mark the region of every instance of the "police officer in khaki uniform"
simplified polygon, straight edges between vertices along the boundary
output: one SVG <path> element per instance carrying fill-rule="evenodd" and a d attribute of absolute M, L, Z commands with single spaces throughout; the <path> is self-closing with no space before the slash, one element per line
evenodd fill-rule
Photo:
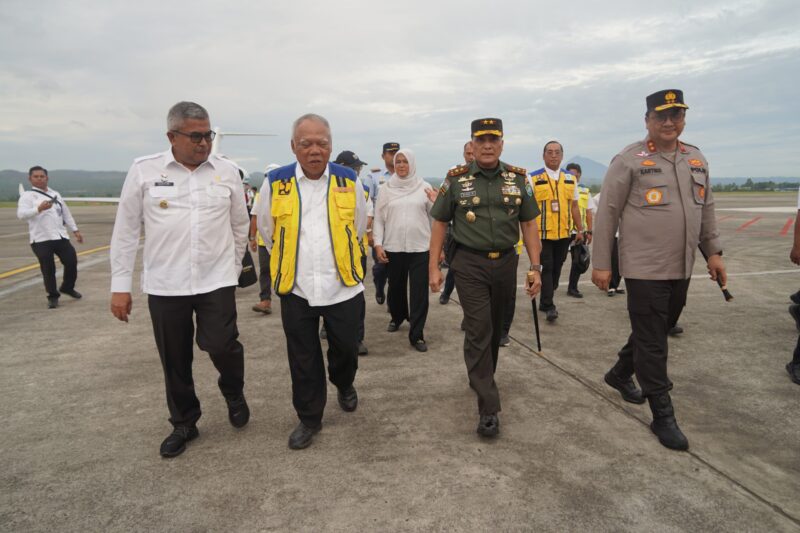
<path fill-rule="evenodd" d="M 614 366 L 605 376 L 606 383 L 620 392 L 624 400 L 634 403 L 643 403 L 646 396 L 653 415 L 652 430 L 665 447 L 681 450 L 688 450 L 688 441 L 677 425 L 669 392 L 673 386 L 667 375 L 667 332 L 684 306 L 698 244 L 708 259 L 708 270 L 712 279 L 727 282 L 715 217 L 714 202 L 710 185 L 707 160 L 697 147 L 680 142 L 679 137 L 684 129 L 687 106 L 679 89 L 657 91 L 646 98 L 647 109 L 645 120 L 648 137 L 626 147 L 612 160 L 602 187 L 594 229 L 594 249 L 592 281 L 602 290 L 607 290 L 611 276 L 611 256 L 615 233 L 619 226 L 619 257 L 621 274 L 625 277 L 628 291 L 628 308 L 632 331 Z M 631 379 L 634 372 L 642 389 L 638 390 Z"/>
<path fill-rule="evenodd" d="M 451 264 L 455 274 L 455 281 L 463 309 L 465 334 L 464 355 L 471 388 L 477 393 L 480 418 L 477 433 L 493 438 L 499 431 L 498 413 L 501 408 L 498 389 L 494 379 L 500 340 L 503 331 L 504 305 L 515 294 L 518 258 L 514 246 L 518 240 L 521 226 L 524 241 L 531 264 L 532 273 L 527 278 L 526 291 L 532 298 L 539 292 L 541 285 L 539 257 L 541 248 L 535 219 L 539 212 L 524 170 L 499 161 L 503 146 L 502 120 L 495 118 L 473 120 L 471 125 L 472 143 L 475 159 L 468 165 L 461 165 L 449 171 L 430 214 L 433 220 L 430 249 L 429 282 L 433 292 L 438 292 L 443 281 L 438 262 L 448 224 L 452 220 L 452 236 L 456 247 Z"/>

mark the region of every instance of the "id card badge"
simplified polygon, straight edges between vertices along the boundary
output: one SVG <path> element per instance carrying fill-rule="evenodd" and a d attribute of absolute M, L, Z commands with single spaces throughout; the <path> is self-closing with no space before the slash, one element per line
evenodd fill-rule
<path fill-rule="evenodd" d="M 557 200 L 551 200 L 551 211 L 554 213 L 558 213 L 559 211 L 559 201 Z"/>

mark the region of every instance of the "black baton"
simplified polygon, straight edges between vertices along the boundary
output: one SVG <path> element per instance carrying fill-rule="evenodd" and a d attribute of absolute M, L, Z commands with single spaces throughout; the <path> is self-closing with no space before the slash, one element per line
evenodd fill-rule
<path fill-rule="evenodd" d="M 718 276 L 716 281 L 722 292 L 726 302 L 730 301 L 734 298 L 728 290 L 726 285 L 723 285 L 723 283 L 719 276 Z M 699 245 L 698 246 L 702 255 L 708 263 L 708 257 Z"/>
<path fill-rule="evenodd" d="M 540 352 L 542 351 L 541 344 L 540 334 L 537 305 L 535 296 L 532 299 L 532 307 L 534 322 L 535 332 L 537 344 L 538 351 Z"/>

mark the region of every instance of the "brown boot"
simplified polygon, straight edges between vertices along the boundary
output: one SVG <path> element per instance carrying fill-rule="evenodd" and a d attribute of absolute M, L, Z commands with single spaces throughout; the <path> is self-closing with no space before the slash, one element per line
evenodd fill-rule
<path fill-rule="evenodd" d="M 271 306 L 271 300 L 263 300 L 252 307 L 252 310 L 258 312 L 268 315 L 272 313 Z"/>

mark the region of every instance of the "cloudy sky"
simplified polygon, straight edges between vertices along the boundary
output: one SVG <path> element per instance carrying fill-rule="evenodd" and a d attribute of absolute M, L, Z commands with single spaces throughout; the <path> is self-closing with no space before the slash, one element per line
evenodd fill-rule
<path fill-rule="evenodd" d="M 472 119 L 485 116 L 502 117 L 506 134 L 504 161 L 529 168 L 541 166 L 541 146 L 552 137 L 563 141 L 567 158 L 580 154 L 606 164 L 623 146 L 644 137 L 644 96 L 662 88 L 683 88 L 690 109 L 683 139 L 704 149 L 714 176 L 800 176 L 800 3 L 795 0 L 621 1 L 536 2 L 521 0 L 375 2 L 363 0 L 267 2 L 144 0 L 135 2 L 107 1 L 2 0 L 0 12 L 0 168 L 21 170 L 38 163 L 53 169 L 126 170 L 134 157 L 166 149 L 165 114 L 175 101 L 197 100 L 211 112 L 212 124 L 225 130 L 277 133 L 275 138 L 226 139 L 220 148 L 251 171 L 292 160 L 289 130 L 293 119 L 307 111 L 322 114 L 332 122 L 334 153 L 349 148 L 370 164 L 378 164 L 381 143 L 394 140 L 416 151 L 419 173 L 437 177 L 458 161 Z"/>

